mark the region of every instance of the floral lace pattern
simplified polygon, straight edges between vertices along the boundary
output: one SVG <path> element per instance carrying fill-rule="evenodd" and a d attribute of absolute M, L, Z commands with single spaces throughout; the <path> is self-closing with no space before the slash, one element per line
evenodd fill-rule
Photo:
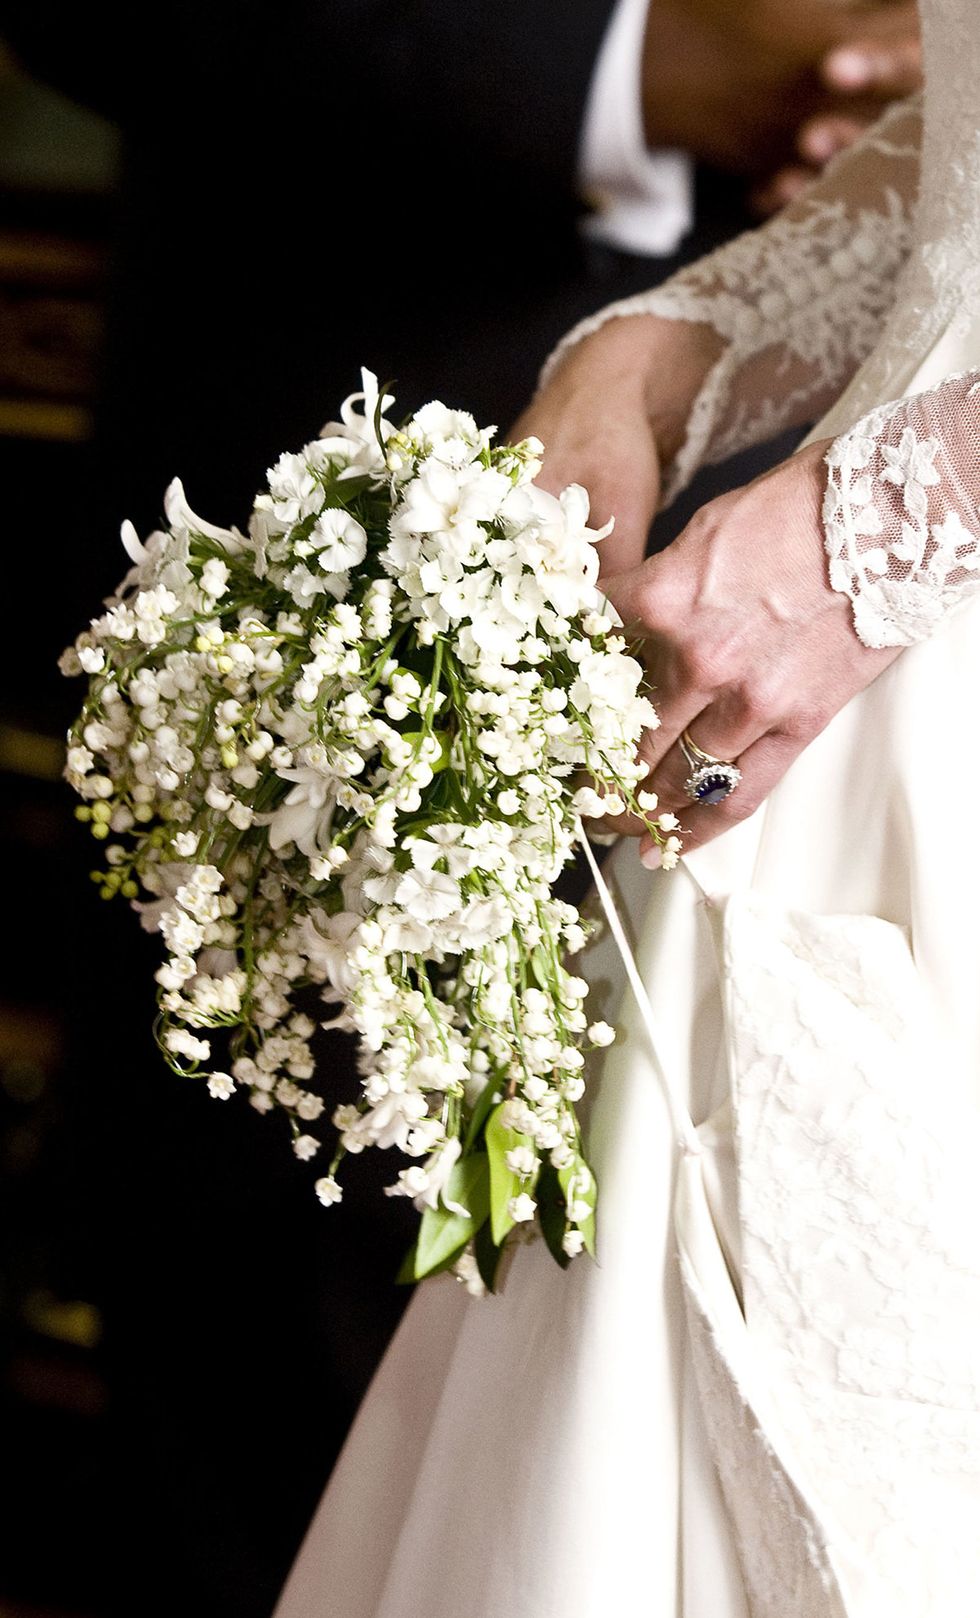
<path fill-rule="evenodd" d="M 818 1502 L 850 1618 L 962 1618 L 964 1592 L 980 1583 L 980 1266 L 976 1238 L 980 1222 L 980 1116 L 943 1106 L 943 1044 L 918 1011 L 921 992 L 903 930 L 871 916 L 820 917 L 772 911 L 756 899 L 732 902 L 725 929 L 732 1072 L 738 1126 L 745 1318 L 754 1356 L 810 1496 Z M 752 1534 L 748 1554 L 769 1557 Z"/>
<path fill-rule="evenodd" d="M 980 370 L 949 378 L 936 389 L 877 408 L 835 440 L 826 458 L 829 471 L 824 520 L 831 584 L 851 598 L 857 635 L 868 647 L 907 645 L 926 638 L 949 611 L 974 593 L 980 581 Z"/>
<path fill-rule="evenodd" d="M 568 333 L 544 367 L 544 380 L 569 348 L 613 318 L 645 314 L 709 325 L 726 340 L 725 350 L 706 378 L 694 402 L 684 442 L 666 473 L 664 503 L 669 503 L 704 461 L 719 461 L 794 424 L 810 421 L 833 399 L 874 346 L 894 297 L 897 278 L 908 253 L 918 176 L 921 116 L 917 99 L 895 107 L 799 201 L 761 229 L 751 231 L 677 273 L 658 288 L 607 306 Z"/>

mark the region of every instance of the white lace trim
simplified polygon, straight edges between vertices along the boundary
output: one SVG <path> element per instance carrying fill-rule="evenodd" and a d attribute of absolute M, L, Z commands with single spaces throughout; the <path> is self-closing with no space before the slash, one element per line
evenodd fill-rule
<path fill-rule="evenodd" d="M 856 633 L 872 649 L 912 644 L 928 637 L 947 614 L 975 592 L 980 581 L 980 370 L 952 376 L 928 392 L 877 407 L 835 440 L 827 456 L 828 482 L 823 515 L 831 585 L 851 599 Z"/>

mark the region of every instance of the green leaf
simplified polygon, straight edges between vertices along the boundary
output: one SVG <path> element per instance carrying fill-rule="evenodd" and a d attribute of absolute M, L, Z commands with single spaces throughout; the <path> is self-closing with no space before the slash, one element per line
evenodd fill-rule
<path fill-rule="evenodd" d="M 490 1113 L 485 1130 L 485 1139 L 489 1164 L 490 1189 L 489 1196 L 491 1230 L 493 1242 L 499 1246 L 515 1223 L 509 1212 L 509 1202 L 523 1191 L 532 1192 L 537 1176 L 524 1181 L 511 1170 L 506 1161 L 506 1153 L 517 1147 L 532 1145 L 531 1138 L 507 1127 L 504 1121 L 506 1102 L 502 1102 Z"/>
<path fill-rule="evenodd" d="M 595 1176 L 588 1164 L 580 1154 L 576 1153 L 572 1161 L 558 1172 L 558 1180 L 567 1202 L 572 1200 L 587 1204 L 590 1210 L 588 1217 L 579 1222 L 587 1252 L 595 1258 L 595 1210 L 597 1198 L 597 1186 Z"/>
<path fill-rule="evenodd" d="M 552 986 L 553 972 L 547 957 L 540 948 L 535 948 L 528 957 L 530 968 L 539 988 L 544 992 L 548 992 Z"/>
<path fill-rule="evenodd" d="M 505 1244 L 494 1244 L 490 1224 L 487 1220 L 477 1232 L 474 1242 L 474 1251 L 480 1275 L 487 1289 L 492 1293 L 496 1291 L 496 1279 Z"/>
<path fill-rule="evenodd" d="M 572 1260 L 563 1250 L 562 1243 L 567 1227 L 564 1193 L 560 1185 L 557 1172 L 550 1163 L 543 1163 L 536 1188 L 536 1198 L 538 1205 L 538 1217 L 546 1244 L 553 1258 L 565 1270 Z"/>
<path fill-rule="evenodd" d="M 489 1174 L 487 1157 L 483 1152 L 459 1159 L 452 1170 L 443 1194 L 444 1199 L 458 1204 L 468 1211 L 465 1217 L 443 1206 L 442 1200 L 435 1209 L 426 1208 L 422 1216 L 415 1254 L 414 1277 L 420 1279 L 435 1272 L 456 1256 L 486 1220 L 489 1209 Z"/>
<path fill-rule="evenodd" d="M 418 1248 L 417 1239 L 407 1252 L 397 1273 L 395 1279 L 396 1285 L 413 1285 L 416 1280 L 416 1268 Z"/>

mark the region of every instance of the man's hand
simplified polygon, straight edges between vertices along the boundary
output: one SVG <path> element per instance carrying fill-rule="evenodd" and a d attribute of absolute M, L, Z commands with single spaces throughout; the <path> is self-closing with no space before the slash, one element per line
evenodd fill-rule
<path fill-rule="evenodd" d="M 594 527 L 614 517 L 616 526 L 600 546 L 601 580 L 637 567 L 644 559 L 650 526 L 659 504 L 662 466 L 667 465 L 682 443 L 691 407 L 707 373 L 723 351 L 724 342 L 710 326 L 643 315 L 612 319 L 571 348 L 507 435 L 512 442 L 534 434 L 546 447 L 538 484 L 556 495 L 573 481 L 588 488 Z"/>
<path fill-rule="evenodd" d="M 835 153 L 851 143 L 891 99 L 911 93 L 922 82 L 917 10 L 909 0 L 877 0 L 849 5 L 816 0 L 651 0 L 644 49 L 643 82 L 645 128 L 648 145 L 684 148 L 705 161 L 756 180 L 753 201 L 762 212 L 773 212 L 791 199 Z"/>

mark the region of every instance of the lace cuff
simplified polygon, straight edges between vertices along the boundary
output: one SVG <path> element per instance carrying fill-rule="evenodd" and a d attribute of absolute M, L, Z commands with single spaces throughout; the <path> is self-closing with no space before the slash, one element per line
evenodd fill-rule
<path fill-rule="evenodd" d="M 645 314 L 710 326 L 725 340 L 725 350 L 700 385 L 688 417 L 685 440 L 666 472 L 663 504 L 669 504 L 703 463 L 721 460 L 788 427 L 812 420 L 835 398 L 874 345 L 894 297 L 895 281 L 909 250 L 911 216 L 918 185 L 921 115 L 918 97 L 890 109 L 862 140 L 836 160 L 806 194 L 765 226 L 745 234 L 679 272 L 660 287 L 607 306 L 566 334 L 541 373 L 543 384 L 569 348 L 613 318 Z"/>
<path fill-rule="evenodd" d="M 851 598 L 856 633 L 871 649 L 912 644 L 929 636 L 948 612 L 980 586 L 980 369 L 950 377 L 933 390 L 876 408 L 834 442 L 826 458 L 829 476 L 823 512 L 831 585 Z"/>

